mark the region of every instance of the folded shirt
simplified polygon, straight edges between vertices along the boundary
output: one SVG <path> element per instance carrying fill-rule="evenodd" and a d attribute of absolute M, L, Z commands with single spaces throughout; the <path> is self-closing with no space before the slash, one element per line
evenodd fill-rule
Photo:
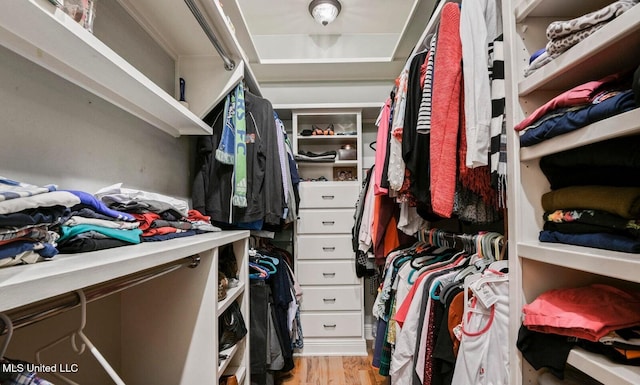
<path fill-rule="evenodd" d="M 551 111 L 561 108 L 585 104 L 589 104 L 594 96 L 598 94 L 602 89 L 616 82 L 621 78 L 621 74 L 612 74 L 598 80 L 584 83 L 564 92 L 550 100 L 546 103 L 537 109 L 514 127 L 514 131 L 521 131 L 535 122 Z"/>
<path fill-rule="evenodd" d="M 552 190 L 570 186 L 587 185 L 596 185 L 626 187 L 640 187 L 640 178 L 634 177 L 640 174 L 640 135 L 615 138 L 548 155 L 540 158 L 540 168 L 549 181 Z"/>
<path fill-rule="evenodd" d="M 53 191 L 57 189 L 56 185 L 51 184 L 43 186 L 38 186 L 13 180 L 0 176 L 0 201 L 36 195 Z"/>
<path fill-rule="evenodd" d="M 71 207 L 81 202 L 79 197 L 67 191 L 54 191 L 50 192 L 26 197 L 22 197 L 3 201 L 0 201 L 0 214 L 18 213 L 24 210 L 42 207 L 60 206 Z"/>
<path fill-rule="evenodd" d="M 606 284 L 593 284 L 588 286 L 573 288 L 552 289 L 541 294 L 529 304 L 523 306 L 524 319 L 523 323 L 528 329 L 540 332 L 556 334 L 581 338 L 594 342 L 605 336 L 611 331 L 640 325 L 640 293 L 633 291 L 626 291 Z"/>
<path fill-rule="evenodd" d="M 542 206 L 544 211 L 550 211 L 570 209 L 593 209 L 605 211 L 629 219 L 638 218 L 640 215 L 640 188 L 636 187 L 583 186 L 571 186 L 545 193 L 542 197 Z"/>
<path fill-rule="evenodd" d="M 542 230 L 539 235 L 539 241 L 544 242 L 557 243 L 616 251 L 630 253 L 640 253 L 640 241 L 623 235 L 603 233 L 575 234 L 568 234 L 555 231 L 550 231 Z"/>
<path fill-rule="evenodd" d="M 560 135 L 568 133 L 584 127 L 591 124 L 637 108 L 634 100 L 634 96 L 631 90 L 623 91 L 612 91 L 604 93 L 602 98 L 595 97 L 591 104 L 567 110 L 561 110 L 558 112 L 552 112 L 541 119 L 533 125 L 526 128 L 520 137 L 520 143 L 521 147 L 531 146 Z"/>
<path fill-rule="evenodd" d="M 617 234 L 630 237 L 636 239 L 640 239 L 640 220 L 636 219 L 628 219 L 600 210 L 578 209 L 572 210 L 556 210 L 552 212 L 547 212 L 542 216 L 545 221 L 543 228 L 545 230 L 572 234 L 589 233 L 608 233 Z"/>
<path fill-rule="evenodd" d="M 556 21 L 550 23 L 546 30 L 546 35 L 549 40 L 558 39 L 588 28 L 611 20 L 619 16 L 630 9 L 640 1 L 636 0 L 619 0 L 608 5 L 600 9 L 570 20 Z"/>

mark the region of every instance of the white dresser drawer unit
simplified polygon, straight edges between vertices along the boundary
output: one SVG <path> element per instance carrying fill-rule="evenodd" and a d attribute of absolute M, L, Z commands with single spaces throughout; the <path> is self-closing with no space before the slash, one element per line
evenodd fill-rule
<path fill-rule="evenodd" d="M 355 210 L 349 209 L 335 209 L 319 210 L 301 209 L 299 212 L 299 219 L 297 225 L 297 233 L 300 234 L 350 234 L 354 224 L 354 216 Z"/>
<path fill-rule="evenodd" d="M 360 283 L 355 272 L 355 261 L 331 261 L 327 262 L 321 261 L 299 261 L 297 275 L 298 280 L 301 285 L 354 285 Z"/>
<path fill-rule="evenodd" d="M 341 287 L 303 287 L 304 294 L 301 306 L 301 310 L 306 311 L 338 311 L 348 310 L 359 311 L 361 307 L 361 293 L 360 286 L 345 286 Z"/>
<path fill-rule="evenodd" d="M 362 322 L 361 313 L 340 313 L 312 314 L 306 313 L 301 315 L 301 322 L 304 328 L 304 337 L 360 337 L 362 334 Z"/>
<path fill-rule="evenodd" d="M 360 184 L 356 182 L 325 182 L 319 183 L 301 183 L 299 188 L 300 192 L 300 208 L 351 208 L 355 210 L 355 206 L 358 196 L 360 188 Z"/>
<path fill-rule="evenodd" d="M 342 234 L 338 235 L 298 235 L 297 240 L 298 260 L 309 259 L 318 260 L 339 259 L 352 259 L 355 257 L 352 246 L 352 240 L 351 235 Z"/>

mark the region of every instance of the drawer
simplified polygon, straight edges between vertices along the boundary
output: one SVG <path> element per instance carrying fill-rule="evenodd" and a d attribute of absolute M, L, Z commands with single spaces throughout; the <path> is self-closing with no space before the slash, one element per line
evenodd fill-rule
<path fill-rule="evenodd" d="M 329 259 L 354 259 L 355 255 L 352 248 L 352 235 L 341 234 L 337 235 L 298 235 L 296 241 L 297 258 L 301 260 L 306 259 L 326 260 Z"/>
<path fill-rule="evenodd" d="M 347 234 L 351 234 L 354 223 L 354 219 L 355 209 L 330 209 L 326 210 L 312 209 L 300 209 L 299 216 L 296 229 L 298 234 L 307 234 L 311 233 L 320 234 L 338 233 Z"/>
<path fill-rule="evenodd" d="M 355 261 L 298 261 L 298 269 L 296 273 L 298 280 L 301 285 L 348 285 L 359 284 L 360 280 L 356 275 L 355 270 Z"/>
<path fill-rule="evenodd" d="M 340 287 L 304 287 L 301 305 L 301 310 L 306 311 L 310 310 L 319 311 L 351 310 L 358 311 L 362 309 L 362 302 L 360 286 L 344 286 Z"/>
<path fill-rule="evenodd" d="M 300 198 L 300 208 L 351 208 L 355 209 L 355 205 L 359 195 L 360 187 L 359 183 L 341 182 L 325 182 L 321 183 L 301 183 L 299 188 Z"/>
<path fill-rule="evenodd" d="M 362 335 L 362 320 L 361 313 L 339 313 L 313 314 L 301 313 L 301 321 L 304 337 L 358 337 Z"/>

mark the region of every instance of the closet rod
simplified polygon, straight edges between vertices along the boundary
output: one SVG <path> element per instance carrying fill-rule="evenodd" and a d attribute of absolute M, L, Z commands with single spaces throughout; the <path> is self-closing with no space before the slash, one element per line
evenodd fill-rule
<path fill-rule="evenodd" d="M 169 273 L 184 267 L 196 268 L 200 262 L 200 256 L 194 255 L 179 260 L 135 273 L 103 283 L 98 284 L 82 289 L 85 294 L 87 303 L 100 299 Z M 79 297 L 74 292 L 64 294 L 27 305 L 5 312 L 12 322 L 14 330 L 18 328 L 27 326 L 75 308 L 80 305 Z M 0 335 L 4 334 L 6 330 L 1 330 Z"/>
<path fill-rule="evenodd" d="M 224 68 L 229 71 L 233 70 L 236 65 L 234 61 L 229 57 L 223 48 L 213 32 L 210 26 L 207 22 L 197 6 L 193 0 L 184 0 L 186 4 L 200 25 L 202 29 L 222 59 L 224 63 Z"/>

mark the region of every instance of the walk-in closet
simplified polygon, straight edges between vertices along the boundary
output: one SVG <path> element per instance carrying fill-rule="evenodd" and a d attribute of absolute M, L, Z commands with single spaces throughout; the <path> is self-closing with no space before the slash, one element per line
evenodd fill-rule
<path fill-rule="evenodd" d="M 0 15 L 0 385 L 90 384 L 243 385 L 640 385 L 640 137 L 640 9 L 639 0 L 402 0 L 389 2 L 360 0 L 10 0 Z"/>

